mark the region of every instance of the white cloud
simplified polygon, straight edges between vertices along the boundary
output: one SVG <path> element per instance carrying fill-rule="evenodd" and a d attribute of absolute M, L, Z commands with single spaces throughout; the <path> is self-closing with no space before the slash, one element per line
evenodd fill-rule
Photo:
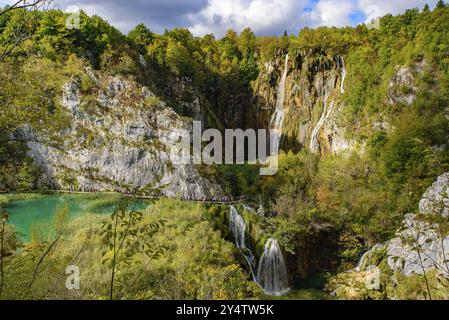
<path fill-rule="evenodd" d="M 375 18 L 383 16 L 389 13 L 396 14 L 403 13 L 405 10 L 414 8 L 416 7 L 422 9 L 427 2 L 432 8 L 437 2 L 437 0 L 378 0 L 358 0 L 357 3 L 358 9 L 362 11 L 366 16 L 368 22 Z"/>
<path fill-rule="evenodd" d="M 229 0 L 225 1 L 221 0 L 209 0 L 209 4 L 204 9 L 197 13 L 189 15 L 192 22 L 191 29 L 193 33 L 198 34 L 214 33 L 217 35 L 223 35 L 227 29 L 241 30 L 249 26 L 254 31 L 259 34 L 274 34 L 283 32 L 284 30 L 293 31 L 300 26 L 305 25 L 305 21 L 301 21 L 301 16 L 309 0 Z"/>
<path fill-rule="evenodd" d="M 349 0 L 321 0 L 310 13 L 312 19 L 315 26 L 347 26 L 351 25 L 351 15 L 355 8 L 353 1 Z"/>
<path fill-rule="evenodd" d="M 189 27 L 194 34 L 201 35 L 208 33 L 213 33 L 218 37 L 222 35 L 230 28 L 239 31 L 246 27 L 250 27 L 259 35 L 267 35 L 282 34 L 285 30 L 295 34 L 304 26 L 316 27 L 321 26 L 344 26 L 351 25 L 364 19 L 370 20 L 388 13 L 397 14 L 414 7 L 422 8 L 427 1 L 432 8 L 438 0 L 271 0 L 132 0 L 128 1 L 120 0 L 54 0 L 53 5 L 64 10 L 71 5 L 76 5 L 88 13 L 99 15 L 124 32 L 128 31 L 137 24 L 143 22 L 153 31 L 160 32 L 175 27 Z M 0 6 L 16 2 L 16 0 L 0 0 Z"/>

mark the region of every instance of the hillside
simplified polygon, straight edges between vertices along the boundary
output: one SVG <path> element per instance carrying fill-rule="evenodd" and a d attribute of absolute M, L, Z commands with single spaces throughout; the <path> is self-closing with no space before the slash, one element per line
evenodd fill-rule
<path fill-rule="evenodd" d="M 80 29 L 66 29 L 67 14 L 58 10 L 38 11 L 14 10 L 0 17 L 0 82 L 0 192 L 47 192 L 53 190 L 99 192 L 108 191 L 194 200 L 244 199 L 246 207 L 238 207 L 248 227 L 245 231 L 257 257 L 261 257 L 268 239 L 277 239 L 285 259 L 290 284 L 300 284 L 306 277 L 325 272 L 336 274 L 353 268 L 363 254 L 377 244 L 391 241 L 407 214 L 417 212 L 418 204 L 426 190 L 449 169 L 449 7 L 442 2 L 433 11 L 412 9 L 399 16 L 386 16 L 380 19 L 378 28 L 358 27 L 302 29 L 297 36 L 257 37 L 248 27 L 239 34 L 230 29 L 222 39 L 194 36 L 186 29 L 173 29 L 157 35 L 141 23 L 125 36 L 98 16 L 81 15 Z M 177 130 L 192 131 L 192 120 L 202 121 L 203 128 L 230 129 L 279 129 L 282 133 L 278 173 L 273 176 L 260 176 L 256 165 L 178 165 L 171 162 L 169 152 L 178 141 Z M 225 226 L 224 208 L 207 208 L 207 215 L 195 221 L 221 232 L 221 236 L 234 239 Z M 226 296 L 244 298 L 259 294 L 246 283 L 241 297 L 228 292 Z M 220 247 L 216 253 L 231 255 L 212 230 L 209 235 Z M 363 292 L 360 296 L 341 293 L 342 298 L 380 298 Z M 235 270 L 231 262 L 232 276 L 240 279 L 245 274 Z M 188 298 L 211 298 L 192 291 Z M 155 291 L 148 296 L 161 298 L 163 290 Z M 209 221 L 209 212 L 221 214 Z M 438 236 L 447 240 L 447 230 Z M 417 276 L 418 283 L 428 280 Z M 442 227 L 448 221 L 438 221 Z M 160 215 L 170 220 L 165 212 Z"/>

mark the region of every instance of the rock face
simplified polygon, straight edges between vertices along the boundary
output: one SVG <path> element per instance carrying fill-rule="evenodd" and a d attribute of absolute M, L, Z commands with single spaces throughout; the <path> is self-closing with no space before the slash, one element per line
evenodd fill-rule
<path fill-rule="evenodd" d="M 284 81 L 283 76 L 285 69 L 285 58 L 286 54 L 280 53 L 273 60 L 268 62 L 263 66 L 258 78 L 253 85 L 254 97 L 250 111 L 251 117 L 247 117 L 247 127 L 258 128 L 269 128 L 272 116 L 275 112 L 276 103 L 279 94 L 284 94 L 284 118 L 282 131 L 283 137 L 281 144 L 287 148 L 304 147 L 309 148 L 316 153 L 337 153 L 357 147 L 355 142 L 346 139 L 343 134 L 343 127 L 339 116 L 342 106 L 342 96 L 344 92 L 344 83 L 346 75 L 346 70 L 344 59 L 339 56 L 328 57 L 322 52 L 305 52 L 288 56 L 287 71 L 287 77 L 285 81 L 284 92 L 279 92 L 279 82 Z"/>
<path fill-rule="evenodd" d="M 449 265 L 445 260 L 449 259 L 449 237 L 442 239 L 437 231 L 437 226 L 418 220 L 414 214 L 407 214 L 403 222 L 406 229 L 399 232 L 396 237 L 389 241 L 387 245 L 387 262 L 389 267 L 394 271 L 398 271 L 407 276 L 413 274 L 422 274 L 436 268 L 443 274 L 449 275 Z M 414 244 L 408 244 L 410 240 Z"/>
<path fill-rule="evenodd" d="M 449 172 L 440 176 L 424 194 L 419 204 L 419 208 L 420 212 L 424 214 L 435 213 L 439 213 L 445 217 L 449 217 Z"/>
<path fill-rule="evenodd" d="M 135 82 L 115 77 L 98 77 L 90 71 L 89 75 L 95 84 L 91 95 L 82 95 L 78 80 L 74 79 L 64 86 L 63 91 L 62 104 L 66 107 L 71 119 L 70 127 L 61 132 L 62 145 L 57 146 L 46 142 L 46 138 L 24 132 L 28 137 L 29 154 L 43 170 L 42 183 L 61 189 L 97 191 L 111 190 L 122 191 L 138 190 L 143 193 L 149 193 L 152 188 L 161 188 L 160 193 L 172 197 L 178 196 L 187 199 L 215 199 L 223 197 L 220 187 L 201 177 L 194 166 L 188 164 L 176 165 L 170 159 L 170 152 L 180 138 L 177 130 L 191 131 L 192 123 L 191 119 L 180 116 L 164 103 L 158 100 L 147 87 L 140 88 Z"/>
<path fill-rule="evenodd" d="M 378 245 L 371 251 L 386 250 L 386 256 L 388 267 L 393 271 L 399 272 L 406 276 L 414 274 L 422 274 L 431 270 L 436 269 L 442 274 L 449 276 L 449 236 L 440 234 L 438 224 L 426 221 L 426 218 L 436 217 L 441 216 L 447 218 L 449 206 L 449 173 L 444 173 L 424 194 L 419 205 L 420 215 L 412 214 L 407 214 L 402 223 L 402 228 L 396 233 L 396 237 L 382 245 Z M 369 263 L 364 263 L 365 267 Z"/>
<path fill-rule="evenodd" d="M 351 66 L 345 62 L 344 57 L 337 55 L 330 55 L 319 49 L 313 50 L 303 50 L 295 54 L 288 54 L 287 75 L 284 85 L 280 86 L 284 81 L 285 59 L 287 52 L 278 52 L 274 58 L 261 66 L 258 78 L 253 85 L 253 100 L 247 112 L 246 121 L 246 128 L 270 128 L 270 123 L 276 113 L 276 102 L 280 100 L 278 96 L 283 94 L 283 124 L 281 145 L 283 149 L 299 149 L 305 147 L 318 154 L 339 154 L 348 150 L 364 151 L 364 142 L 355 140 L 353 136 L 345 135 L 346 127 L 342 113 L 345 106 L 344 99 L 347 71 Z M 411 66 L 398 66 L 390 82 L 388 90 L 387 103 L 394 105 L 399 104 L 410 105 L 416 100 L 416 74 L 421 73 L 426 65 L 426 61 L 420 61 Z M 372 130 L 391 130 L 390 125 L 381 118 L 372 124 Z M 283 92 L 278 92 L 280 87 L 284 88 Z"/>
<path fill-rule="evenodd" d="M 400 104 L 411 105 L 416 99 L 416 92 L 414 72 L 421 73 L 427 63 L 423 60 L 410 67 L 399 67 L 395 74 L 391 80 L 389 86 L 389 95 L 388 100 L 391 105 Z"/>

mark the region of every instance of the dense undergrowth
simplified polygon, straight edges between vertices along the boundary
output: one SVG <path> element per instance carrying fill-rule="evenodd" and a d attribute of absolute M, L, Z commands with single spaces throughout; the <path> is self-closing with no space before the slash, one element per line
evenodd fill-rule
<path fill-rule="evenodd" d="M 247 272 L 243 270 L 236 258 L 239 256 L 231 242 L 226 241 L 219 227 L 219 217 L 200 204 L 194 204 L 173 200 L 161 200 L 155 203 L 142 212 L 128 209 L 130 200 L 116 198 L 114 215 L 105 215 L 88 213 L 74 220 L 69 219 L 67 208 L 60 208 L 54 218 L 52 225 L 54 232 L 42 237 L 42 232 L 35 231 L 30 242 L 22 243 L 17 240 L 12 229 L 7 229 L 3 270 L 3 286 L 1 299 L 109 299 L 112 294 L 112 299 L 243 299 L 260 297 L 261 291 L 257 285 L 248 279 Z M 68 265 L 76 265 L 80 271 L 80 290 L 67 290 L 65 284 L 66 275 L 65 270 Z M 117 242 L 117 247 L 112 246 L 114 234 Z M 115 276 L 111 280 L 111 272 L 113 264 Z M 103 197 L 99 194 L 97 201 Z"/>

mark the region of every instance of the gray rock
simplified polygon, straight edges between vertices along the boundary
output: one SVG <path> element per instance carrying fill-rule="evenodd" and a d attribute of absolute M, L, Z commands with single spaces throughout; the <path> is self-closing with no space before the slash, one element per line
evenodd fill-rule
<path fill-rule="evenodd" d="M 170 160 L 170 151 L 178 141 L 177 129 L 191 130 L 191 120 L 180 116 L 162 102 L 157 107 L 145 106 L 144 97 L 154 95 L 146 88 L 139 89 L 135 83 L 116 77 L 105 79 L 100 79 L 104 84 L 97 89 L 99 106 L 89 106 L 89 112 L 82 107 L 84 102 L 77 80 L 72 80 L 63 87 L 62 103 L 72 116 L 71 126 L 60 133 L 64 141 L 64 146 L 58 148 L 47 143 L 45 139 L 29 139 L 28 144 L 29 149 L 28 153 L 43 170 L 41 182 L 55 188 L 100 191 L 112 190 L 123 191 L 134 189 L 144 190 L 150 187 L 160 188 L 163 195 L 188 199 L 222 199 L 223 195 L 220 187 L 201 177 L 193 165 L 185 164 L 173 164 Z M 22 133 L 30 138 L 29 128 Z"/>
<path fill-rule="evenodd" d="M 416 97 L 416 89 L 413 84 L 414 82 L 414 78 L 411 69 L 407 67 L 401 67 L 394 76 L 389 85 L 389 100 L 390 104 L 394 105 L 395 104 L 402 103 L 407 105 L 411 105 L 415 101 Z M 403 88 L 405 87 L 409 88 L 409 93 L 404 93 Z"/>
<path fill-rule="evenodd" d="M 405 275 L 420 274 L 436 268 L 445 274 L 449 274 L 444 260 L 449 258 L 449 248 L 447 245 L 449 238 L 448 236 L 443 242 L 436 230 L 436 225 L 431 225 L 426 222 L 418 220 L 415 214 L 407 214 L 403 222 L 403 230 L 398 232 L 396 237 L 392 239 L 388 242 L 387 263 L 392 270 L 400 272 Z"/>
<path fill-rule="evenodd" d="M 419 204 L 419 209 L 422 214 L 428 214 L 432 213 L 441 214 L 446 217 L 449 215 L 449 173 L 445 173 L 439 177 L 435 183 L 425 192 Z"/>

